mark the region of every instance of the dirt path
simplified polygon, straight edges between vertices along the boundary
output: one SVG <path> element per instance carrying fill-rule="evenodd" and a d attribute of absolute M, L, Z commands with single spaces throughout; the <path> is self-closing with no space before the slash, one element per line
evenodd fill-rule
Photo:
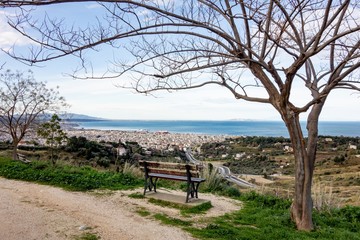
<path fill-rule="evenodd" d="M 173 239 L 193 239 L 189 234 L 177 228 L 166 226 L 150 218 L 142 217 L 135 212 L 140 209 L 148 209 L 163 212 L 169 215 L 178 215 L 178 211 L 174 209 L 159 207 L 148 203 L 146 199 L 135 199 L 127 197 L 128 192 L 119 191 L 108 193 L 104 192 L 92 193 L 70 192 L 58 188 L 31 183 L 11 180 L 0 178 L 0 240 L 38 240 L 49 239 L 53 240 L 74 239 L 85 232 L 94 233 L 103 240 L 152 239 L 164 240 Z M 240 204 L 224 198 L 207 195 L 206 198 L 210 198 L 214 208 L 209 211 L 210 216 L 220 215 L 240 208 Z"/>

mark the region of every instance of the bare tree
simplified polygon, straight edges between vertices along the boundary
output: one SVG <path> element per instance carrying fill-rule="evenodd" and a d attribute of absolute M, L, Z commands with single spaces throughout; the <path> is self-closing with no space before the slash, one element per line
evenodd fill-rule
<path fill-rule="evenodd" d="M 159 90 L 177 90 L 197 88 L 212 84 L 227 88 L 236 99 L 271 104 L 279 113 L 287 128 L 292 142 L 296 164 L 295 181 L 295 195 L 291 209 L 292 217 L 299 229 L 308 230 L 313 229 L 311 189 L 318 138 L 318 121 L 325 103 L 333 90 L 344 89 L 359 91 L 360 17 L 359 3 L 355 0 L 334 1 L 284 0 L 252 0 L 248 1 L 238 0 L 130 1 L 96 1 L 104 10 L 103 18 L 97 17 L 93 25 L 79 26 L 64 26 L 65 21 L 45 16 L 43 20 L 33 19 L 27 5 L 36 6 L 83 1 L 52 1 L 1 1 L 1 7 L 19 7 L 18 17 L 9 20 L 9 24 L 15 29 L 35 42 L 27 55 L 19 55 L 15 48 L 6 53 L 27 64 L 35 64 L 69 55 L 80 57 L 82 70 L 74 73 L 74 77 L 91 78 L 119 77 L 125 74 L 134 80 L 128 85 L 122 86 L 135 89 L 141 93 L 149 93 Z M 92 75 L 90 62 L 85 57 L 87 51 L 96 50 L 99 45 L 112 47 L 114 51 L 126 49 L 134 58 L 130 61 L 124 61 L 119 55 L 111 63 L 107 72 L 100 76 Z M 307 141 L 298 119 L 301 113 L 307 113 Z M 293 96 L 307 90 L 299 104 Z M 255 88 L 263 90 L 260 94 Z"/>
<path fill-rule="evenodd" d="M 25 76 L 24 73 L 18 72 L 14 73 L 9 70 L 6 71 L 0 75 L 0 132 L 10 135 L 12 139 L 13 151 L 13 159 L 18 159 L 17 152 L 18 144 L 31 129 L 36 122 L 38 116 L 46 111 L 50 112 L 56 110 L 65 103 L 63 98 L 58 96 L 58 91 L 53 89 L 48 89 L 44 82 L 36 82 L 31 71 Z"/>

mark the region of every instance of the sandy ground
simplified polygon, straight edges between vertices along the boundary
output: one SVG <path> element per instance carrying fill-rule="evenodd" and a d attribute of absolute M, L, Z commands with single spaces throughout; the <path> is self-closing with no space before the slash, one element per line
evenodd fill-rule
<path fill-rule="evenodd" d="M 96 234 L 103 240 L 142 239 L 173 240 L 193 239 L 189 234 L 178 228 L 164 225 L 150 217 L 143 217 L 136 213 L 139 209 L 159 213 L 164 213 L 170 216 L 180 218 L 179 211 L 175 209 L 161 207 L 148 203 L 148 199 L 138 199 L 130 198 L 126 195 L 141 190 L 127 191 L 100 191 L 89 193 L 65 191 L 59 188 L 31 183 L 0 178 L 0 240 L 38 240 L 49 239 L 54 240 L 73 239 L 87 232 Z M 195 222 L 200 219 L 224 214 L 241 208 L 241 203 L 225 198 L 208 194 L 201 194 L 202 199 L 210 200 L 214 207 L 208 211 L 206 215 L 200 215 L 190 219 Z M 183 194 L 185 193 L 171 192 L 171 194 Z"/>

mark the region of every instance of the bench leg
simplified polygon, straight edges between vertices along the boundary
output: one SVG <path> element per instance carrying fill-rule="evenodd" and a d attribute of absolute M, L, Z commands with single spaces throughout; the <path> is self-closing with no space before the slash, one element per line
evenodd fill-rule
<path fill-rule="evenodd" d="M 145 195 L 147 188 L 148 188 L 150 192 L 152 189 L 151 182 L 150 178 L 145 178 L 144 191 L 143 195 Z"/>
<path fill-rule="evenodd" d="M 190 202 L 189 201 L 189 195 L 192 195 L 191 185 L 192 184 L 188 182 L 187 184 L 187 188 L 186 203 Z"/>
<path fill-rule="evenodd" d="M 192 182 L 191 185 L 191 198 L 194 198 L 195 188 L 194 182 Z"/>
<path fill-rule="evenodd" d="M 147 188 L 150 191 L 154 190 L 155 193 L 156 191 L 156 185 L 158 178 L 157 179 L 156 177 L 154 182 L 152 177 L 147 177 L 149 178 L 145 178 L 145 182 L 144 191 L 143 195 L 145 195 Z"/>
<path fill-rule="evenodd" d="M 191 198 L 198 198 L 198 190 L 200 183 L 201 182 L 194 183 L 196 182 L 190 182 L 192 183 L 188 183 L 187 190 L 186 204 L 187 202 L 188 204 L 189 196 L 191 196 Z"/>
<path fill-rule="evenodd" d="M 158 179 L 159 178 L 155 178 L 155 181 L 153 182 L 151 177 L 151 182 L 154 189 L 154 192 L 156 192 L 156 186 Z"/>
<path fill-rule="evenodd" d="M 195 197 L 198 198 L 198 190 L 200 183 L 199 181 L 195 186 L 194 189 L 195 193 Z"/>

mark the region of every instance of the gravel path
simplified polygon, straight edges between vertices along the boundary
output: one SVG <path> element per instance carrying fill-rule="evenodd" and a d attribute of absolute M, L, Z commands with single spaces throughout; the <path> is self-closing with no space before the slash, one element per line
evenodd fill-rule
<path fill-rule="evenodd" d="M 179 213 L 175 209 L 159 207 L 151 204 L 145 199 L 135 199 L 127 197 L 128 192 L 119 191 L 111 192 L 101 192 L 89 193 L 65 191 L 59 188 L 31 183 L 0 178 L 0 240 L 40 240 L 47 239 L 56 240 L 73 239 L 87 232 L 96 234 L 102 240 L 155 239 L 159 240 L 164 239 L 180 240 L 193 239 L 189 234 L 175 227 L 166 226 L 155 220 L 138 215 L 136 211 L 140 209 L 147 209 L 152 212 L 163 212 L 168 215 L 178 217 Z M 206 195 L 214 206 L 208 213 L 209 217 L 223 214 L 240 208 L 240 204 L 224 198 Z"/>
<path fill-rule="evenodd" d="M 13 240 L 52 239 L 50 240 L 74 239 L 85 231 L 91 231 L 100 236 L 102 240 L 111 239 L 192 239 L 189 235 L 179 229 L 162 225 L 158 222 L 142 217 L 132 211 L 127 206 L 128 202 L 115 201 L 114 196 L 105 198 L 90 194 L 64 191 L 64 190 L 52 187 L 19 181 L 7 180 L 0 177 L 0 240 Z"/>

